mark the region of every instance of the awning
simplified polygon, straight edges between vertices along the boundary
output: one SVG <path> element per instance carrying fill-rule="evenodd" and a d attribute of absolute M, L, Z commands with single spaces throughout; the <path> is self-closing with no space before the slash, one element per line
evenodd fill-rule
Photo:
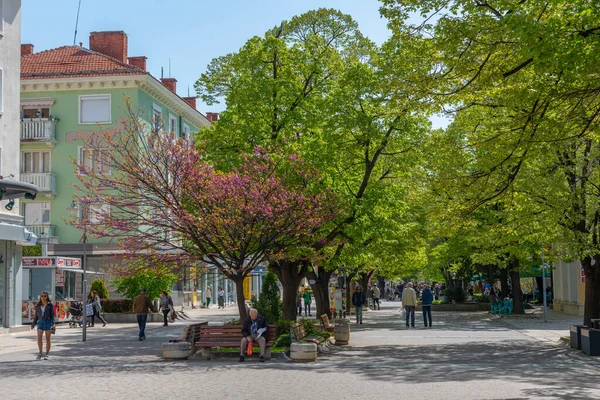
<path fill-rule="evenodd" d="M 18 245 L 32 246 L 37 243 L 37 236 L 33 233 L 26 229 L 23 225 L 13 224 L 6 222 L 0 222 L 0 240 L 15 241 Z"/>

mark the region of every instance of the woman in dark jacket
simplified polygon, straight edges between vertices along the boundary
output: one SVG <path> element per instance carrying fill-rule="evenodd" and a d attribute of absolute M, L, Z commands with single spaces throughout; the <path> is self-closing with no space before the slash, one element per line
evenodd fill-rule
<path fill-rule="evenodd" d="M 35 315 L 31 327 L 33 330 L 37 323 L 38 332 L 37 330 L 37 338 L 39 353 L 36 357 L 36 360 L 40 360 L 43 357 L 46 361 L 48 358 L 48 354 L 51 347 L 51 334 L 55 327 L 55 315 L 53 305 L 50 301 L 48 293 L 44 291 L 40 295 L 40 299 L 35 306 Z M 45 332 L 46 342 L 46 353 L 42 354 L 43 345 L 42 340 L 43 332 Z"/>

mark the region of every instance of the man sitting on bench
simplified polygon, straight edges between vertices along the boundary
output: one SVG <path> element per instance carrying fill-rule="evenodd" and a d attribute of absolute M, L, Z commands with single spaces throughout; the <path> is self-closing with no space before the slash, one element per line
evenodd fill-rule
<path fill-rule="evenodd" d="M 241 331 L 243 336 L 241 343 L 240 357 L 239 362 L 245 362 L 244 353 L 248 347 L 248 342 L 258 342 L 260 349 L 260 355 L 259 362 L 265 362 L 264 356 L 266 345 L 266 341 L 263 334 L 267 329 L 267 322 L 265 318 L 259 315 L 257 310 L 252 307 L 249 311 L 249 316 L 244 320 Z"/>

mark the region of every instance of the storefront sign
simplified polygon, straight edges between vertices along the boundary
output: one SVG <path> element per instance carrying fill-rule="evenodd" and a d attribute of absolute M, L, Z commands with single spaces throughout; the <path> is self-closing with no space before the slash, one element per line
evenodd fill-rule
<path fill-rule="evenodd" d="M 54 257 L 22 257 L 22 263 L 23 267 L 40 267 L 44 268 L 48 267 L 71 268 L 80 268 L 81 264 L 80 259 L 76 258 Z"/>

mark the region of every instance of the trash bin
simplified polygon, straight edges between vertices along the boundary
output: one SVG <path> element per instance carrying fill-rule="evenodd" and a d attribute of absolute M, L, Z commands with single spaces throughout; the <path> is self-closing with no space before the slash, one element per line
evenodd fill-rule
<path fill-rule="evenodd" d="M 334 329 L 335 345 L 346 345 L 349 343 L 350 331 L 350 325 L 348 319 L 334 319 Z"/>
<path fill-rule="evenodd" d="M 585 328 L 581 328 L 581 350 L 585 353 L 591 356 L 600 356 L 600 329 Z"/>
<path fill-rule="evenodd" d="M 591 319 L 590 322 L 590 328 L 596 329 L 600 329 L 600 319 Z"/>
<path fill-rule="evenodd" d="M 581 350 L 581 329 L 584 328 L 588 328 L 587 326 L 583 325 L 570 325 L 570 345 L 571 347 L 576 349 Z"/>

